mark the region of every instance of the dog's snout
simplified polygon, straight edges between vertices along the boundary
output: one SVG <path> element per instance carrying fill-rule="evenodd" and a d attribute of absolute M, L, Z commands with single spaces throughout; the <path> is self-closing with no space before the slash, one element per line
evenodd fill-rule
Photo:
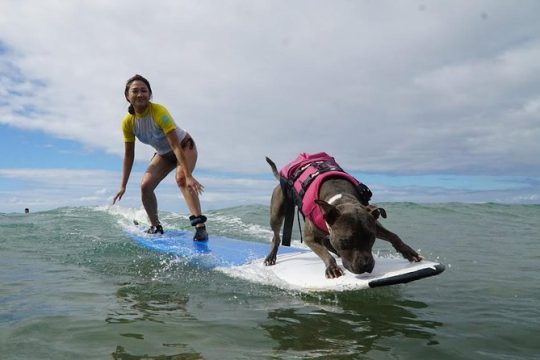
<path fill-rule="evenodd" d="M 369 261 L 364 266 L 364 272 L 371 273 L 372 273 L 373 270 L 375 265 L 374 259 L 371 257 Z"/>
<path fill-rule="evenodd" d="M 369 255 L 361 255 L 357 257 L 351 261 L 347 261 L 343 258 L 343 265 L 346 269 L 355 274 L 370 273 L 374 270 L 375 263 L 374 259 L 370 253 Z"/>

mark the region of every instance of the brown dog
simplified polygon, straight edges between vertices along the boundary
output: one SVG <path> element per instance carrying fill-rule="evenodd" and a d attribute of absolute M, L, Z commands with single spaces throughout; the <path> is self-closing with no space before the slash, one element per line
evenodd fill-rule
<path fill-rule="evenodd" d="M 306 243 L 322 260 L 326 266 L 325 274 L 327 278 L 337 278 L 344 274 L 343 270 L 338 266 L 334 257 L 329 252 L 336 253 L 342 260 L 343 266 L 352 273 L 359 274 L 366 272 L 371 273 L 374 267 L 375 263 L 372 253 L 372 248 L 376 238 L 382 239 L 390 242 L 397 251 L 410 261 L 421 261 L 422 257 L 415 251 L 401 240 L 398 235 L 384 228 L 378 221 L 379 215 L 386 219 L 386 211 L 374 205 L 364 206 L 358 199 L 356 190 L 353 184 L 347 180 L 336 178 L 330 178 L 322 183 L 319 190 L 319 199 L 314 201 L 321 207 L 328 232 L 321 231 L 309 218 L 305 217 L 304 230 L 304 238 Z M 280 232 L 284 219 L 286 210 L 286 199 L 281 186 L 277 185 L 273 191 L 271 202 L 271 209 L 270 224 L 273 231 L 273 236 L 271 249 L 264 261 L 265 266 L 275 265 L 278 249 L 281 243 Z M 280 176 L 275 164 L 271 159 L 265 158 L 271 167 L 275 177 L 279 180 Z"/>

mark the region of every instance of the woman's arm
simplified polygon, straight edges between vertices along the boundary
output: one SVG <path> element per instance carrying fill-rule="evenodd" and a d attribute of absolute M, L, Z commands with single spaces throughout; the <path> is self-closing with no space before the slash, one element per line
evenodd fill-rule
<path fill-rule="evenodd" d="M 181 170 L 183 171 L 185 178 L 187 187 L 189 191 L 197 194 L 201 194 L 204 188 L 192 175 L 190 165 L 187 161 L 185 154 L 182 148 L 176 131 L 172 131 L 168 133 L 167 132 L 166 136 L 171 147 L 178 161 L 177 166 L 181 166 Z"/>
<path fill-rule="evenodd" d="M 167 139 L 180 165 L 182 166 L 184 174 L 186 178 L 192 177 L 191 170 L 187 164 L 185 154 L 181 147 L 179 139 L 176 131 L 172 131 L 166 134 Z"/>
<path fill-rule="evenodd" d="M 135 142 L 125 142 L 125 151 L 123 163 L 123 171 L 121 184 L 120 189 L 116 195 L 113 200 L 113 204 L 114 204 L 121 199 L 126 190 L 127 185 L 130 175 L 134 161 L 134 154 Z"/>

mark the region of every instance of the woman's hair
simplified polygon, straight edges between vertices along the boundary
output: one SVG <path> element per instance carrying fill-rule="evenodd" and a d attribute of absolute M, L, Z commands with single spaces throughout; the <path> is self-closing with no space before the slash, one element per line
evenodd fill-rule
<path fill-rule="evenodd" d="M 128 94 L 130 85 L 135 81 L 142 81 L 148 88 L 150 95 L 151 98 L 152 94 L 152 90 L 150 84 L 148 80 L 142 76 L 138 74 L 136 74 L 129 79 L 127 80 L 124 93 L 127 101 L 128 97 Z M 135 111 L 132 105 L 130 104 L 128 108 L 128 112 L 133 115 L 134 113 L 135 115 Z"/>

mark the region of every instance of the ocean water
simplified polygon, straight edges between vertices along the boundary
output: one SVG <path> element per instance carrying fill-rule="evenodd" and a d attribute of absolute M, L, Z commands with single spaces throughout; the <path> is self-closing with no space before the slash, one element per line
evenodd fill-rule
<path fill-rule="evenodd" d="M 113 207 L 93 208 L 63 208 L 31 214 L 0 214 L 0 359 L 359 359 L 539 359 L 540 353 L 540 206 L 536 205 L 384 203 L 389 217 L 382 222 L 426 258 L 443 262 L 448 268 L 441 275 L 402 285 L 358 291 L 333 293 L 304 293 L 287 291 L 199 267 L 183 259 L 141 248 L 128 237 L 125 230 L 131 219 L 144 218 L 142 210 Z M 267 206 L 247 206 L 209 212 L 209 233 L 252 241 L 270 243 Z M 190 229 L 185 214 L 161 213 L 165 227 Z M 377 240 L 374 250 L 381 253 L 394 252 L 387 243 Z M 300 239 L 296 229 L 292 236 Z"/>

